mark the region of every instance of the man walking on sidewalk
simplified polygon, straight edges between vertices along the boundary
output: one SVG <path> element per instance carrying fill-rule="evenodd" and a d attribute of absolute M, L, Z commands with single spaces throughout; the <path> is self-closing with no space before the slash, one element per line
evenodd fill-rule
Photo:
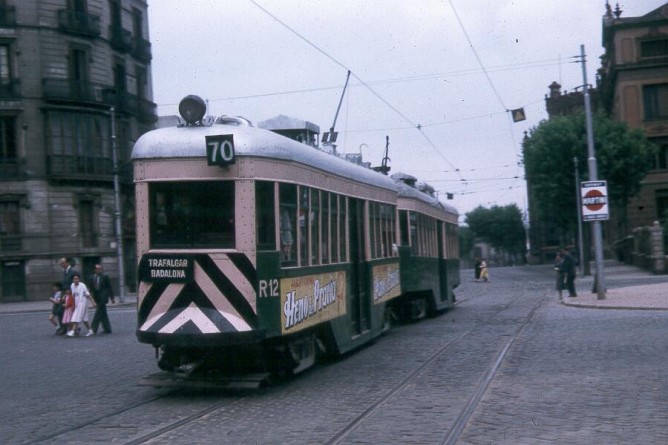
<path fill-rule="evenodd" d="M 115 302 L 111 281 L 108 275 L 104 274 L 101 264 L 95 264 L 95 273 L 90 277 L 89 281 L 92 294 L 97 306 L 92 321 L 92 331 L 95 335 L 101 322 L 103 330 L 105 334 L 111 334 L 112 330 L 106 307 L 109 300 L 113 303 Z"/>
<path fill-rule="evenodd" d="M 560 252 L 563 258 L 563 263 L 562 270 L 565 277 L 565 282 L 566 288 L 569 293 L 569 297 L 577 297 L 577 295 L 574 284 L 576 272 L 575 258 L 565 249 Z"/>

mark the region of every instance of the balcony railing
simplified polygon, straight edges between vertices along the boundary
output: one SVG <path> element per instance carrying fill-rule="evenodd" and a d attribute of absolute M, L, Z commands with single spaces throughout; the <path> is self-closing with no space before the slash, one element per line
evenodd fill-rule
<path fill-rule="evenodd" d="M 115 25 L 111 25 L 109 28 L 110 39 L 110 43 L 113 49 L 117 51 L 126 53 L 132 50 L 134 46 L 131 32 L 125 29 L 120 26 Z"/>
<path fill-rule="evenodd" d="M 25 159 L 21 158 L 10 158 L 0 157 L 0 178 L 5 179 L 14 179 L 21 178 L 25 176 Z"/>
<path fill-rule="evenodd" d="M 63 9 L 58 11 L 58 24 L 60 29 L 65 32 L 75 34 L 97 37 L 101 34 L 100 27 L 100 16 L 89 14 L 69 9 Z"/>
<path fill-rule="evenodd" d="M 118 113 L 123 113 L 135 116 L 143 122 L 148 122 L 152 123 L 157 121 L 156 104 L 146 99 L 141 99 L 136 95 L 125 92 L 115 92 L 113 86 L 67 79 L 43 78 L 43 96 L 48 101 L 97 105 L 106 107 L 113 106 Z"/>
<path fill-rule="evenodd" d="M 0 251 L 5 252 L 17 252 L 23 250 L 23 237 L 20 235 L 0 235 Z"/>
<path fill-rule="evenodd" d="M 150 42 L 144 39 L 140 38 L 134 38 L 133 52 L 132 53 L 134 57 L 141 61 L 148 63 L 152 59 L 151 48 Z"/>
<path fill-rule="evenodd" d="M 20 79 L 12 79 L 7 82 L 0 82 L 0 99 L 21 99 L 20 84 Z"/>
<path fill-rule="evenodd" d="M 0 26 L 16 26 L 16 13 L 15 6 L 10 6 L 4 5 L 6 6 L 0 6 Z"/>
<path fill-rule="evenodd" d="M 107 85 L 99 84 L 90 82 L 66 79 L 52 78 L 43 78 L 43 96 L 48 100 L 74 102 L 104 105 L 108 103 L 106 93 L 112 89 Z"/>
<path fill-rule="evenodd" d="M 107 158 L 66 155 L 57 155 L 51 154 L 47 156 L 47 166 L 49 174 L 53 177 L 68 177 L 75 176 L 80 179 L 97 180 L 108 181 L 112 179 L 113 171 L 112 160 Z"/>

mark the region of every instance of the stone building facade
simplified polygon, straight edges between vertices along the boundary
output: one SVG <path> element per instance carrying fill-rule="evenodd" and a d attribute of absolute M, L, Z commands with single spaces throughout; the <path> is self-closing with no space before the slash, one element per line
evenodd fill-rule
<path fill-rule="evenodd" d="M 618 5 L 614 12 L 607 2 L 602 25 L 602 44 L 605 50 L 598 75 L 596 88 L 590 90 L 592 110 L 603 109 L 617 121 L 625 122 L 632 128 L 642 128 L 649 139 L 658 146 L 658 151 L 651 169 L 642 182 L 640 193 L 630 201 L 627 210 L 627 225 L 630 231 L 637 227 L 651 227 L 655 221 L 666 221 L 668 209 L 668 3 L 640 17 L 623 18 Z M 558 229 L 551 221 L 531 220 L 529 232 L 532 258 L 540 263 L 550 259 L 561 242 Z M 549 94 L 545 98 L 548 115 L 553 116 L 573 114 L 584 110 L 584 96 L 580 87 L 568 92 L 562 92 L 560 84 L 553 82 L 549 87 Z M 613 245 L 629 234 L 615 233 L 614 218 L 620 216 L 612 214 L 611 220 L 604 223 L 604 241 L 608 252 L 614 250 Z M 532 210 L 537 198 L 531 186 L 530 178 L 527 178 L 529 213 L 536 214 Z M 573 242 L 568 248 L 576 248 Z"/>
<path fill-rule="evenodd" d="M 655 221 L 665 222 L 668 217 L 668 3 L 640 17 L 622 17 L 619 8 L 614 11 L 609 7 L 603 19 L 603 43 L 605 55 L 602 61 L 600 88 L 606 109 L 617 120 L 627 123 L 630 127 L 643 129 L 649 139 L 657 145 L 658 150 L 653 167 L 643 181 L 640 193 L 630 201 L 627 210 L 629 227 L 652 226 Z"/>
<path fill-rule="evenodd" d="M 152 129 L 157 119 L 151 84 L 151 49 L 148 37 L 147 4 L 142 0 L 0 0 L 0 302 L 47 299 L 51 291 L 51 283 L 60 279 L 62 272 L 56 261 L 60 256 L 76 259 L 76 269 L 85 277 L 92 272 L 94 263 L 101 263 L 112 278 L 118 294 L 119 276 L 116 222 L 121 224 L 126 288 L 133 289 L 135 271 L 132 169 L 129 160 L 133 143 L 141 134 Z M 114 170 L 114 147 L 118 168 Z"/>

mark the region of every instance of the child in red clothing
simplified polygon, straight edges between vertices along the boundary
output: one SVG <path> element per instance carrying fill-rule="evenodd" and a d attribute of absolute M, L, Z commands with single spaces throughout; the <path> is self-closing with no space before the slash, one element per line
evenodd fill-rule
<path fill-rule="evenodd" d="M 62 320 L 62 324 L 68 328 L 69 331 L 71 322 L 75 307 L 75 300 L 73 295 L 71 289 L 64 289 L 64 311 Z"/>

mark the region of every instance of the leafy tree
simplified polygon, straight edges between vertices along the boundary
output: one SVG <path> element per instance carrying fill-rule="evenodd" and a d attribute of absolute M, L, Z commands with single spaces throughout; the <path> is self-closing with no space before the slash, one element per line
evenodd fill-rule
<path fill-rule="evenodd" d="M 577 158 L 581 180 L 588 180 L 588 148 L 584 113 L 552 117 L 532 129 L 523 144 L 525 169 L 535 214 L 530 217 L 550 221 L 559 227 L 566 228 L 573 234 L 577 218 L 577 208 L 573 158 Z M 655 146 L 647 140 L 642 130 L 631 129 L 624 123 L 614 121 L 602 113 L 597 113 L 593 120 L 594 139 L 599 179 L 607 181 L 610 210 L 617 216 L 618 234 L 626 233 L 627 227 L 626 209 L 629 199 L 639 192 L 641 182 L 653 164 Z"/>
<path fill-rule="evenodd" d="M 521 210 L 514 204 L 501 207 L 495 205 L 488 209 L 480 206 L 465 215 L 465 221 L 468 226 L 475 237 L 479 238 L 488 243 L 497 250 L 501 250 L 511 254 L 524 253 L 525 247 L 525 230 Z"/>

